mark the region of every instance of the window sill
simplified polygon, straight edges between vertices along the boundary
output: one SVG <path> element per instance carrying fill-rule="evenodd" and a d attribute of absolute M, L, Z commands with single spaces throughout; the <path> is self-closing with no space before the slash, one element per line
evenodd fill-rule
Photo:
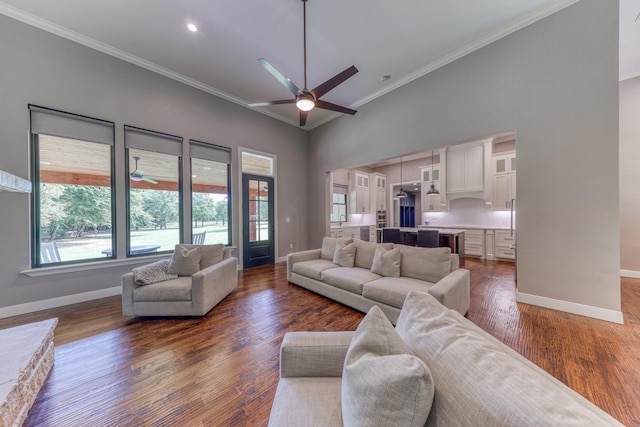
<path fill-rule="evenodd" d="M 86 271 L 116 267 L 137 264 L 144 264 L 153 262 L 159 259 L 171 257 L 173 254 L 158 254 L 158 255 L 139 257 L 141 256 L 124 259 L 118 259 L 99 261 L 68 265 L 47 267 L 35 268 L 20 271 L 20 273 L 31 277 L 37 277 Z"/>

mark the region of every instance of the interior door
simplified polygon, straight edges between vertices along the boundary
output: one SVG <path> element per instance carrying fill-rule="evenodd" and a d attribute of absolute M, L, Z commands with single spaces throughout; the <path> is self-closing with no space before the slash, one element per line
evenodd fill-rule
<path fill-rule="evenodd" d="M 243 268 L 247 268 L 275 262 L 274 224 L 274 202 L 273 198 L 274 178 L 248 174 L 242 174 L 243 194 Z"/>

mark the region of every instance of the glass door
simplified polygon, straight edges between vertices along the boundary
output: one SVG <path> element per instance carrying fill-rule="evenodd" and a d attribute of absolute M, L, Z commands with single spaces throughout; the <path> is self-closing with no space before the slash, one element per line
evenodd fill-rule
<path fill-rule="evenodd" d="M 273 198 L 274 178 L 248 174 L 243 174 L 243 267 L 248 268 L 265 264 L 273 263 L 275 259 L 274 224 L 274 202 Z"/>

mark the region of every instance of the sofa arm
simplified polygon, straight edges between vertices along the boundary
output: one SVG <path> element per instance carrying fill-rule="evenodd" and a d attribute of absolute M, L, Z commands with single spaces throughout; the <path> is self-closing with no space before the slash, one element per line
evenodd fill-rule
<path fill-rule="evenodd" d="M 353 336 L 354 331 L 345 331 L 343 332 L 290 332 L 285 334 L 280 351 L 280 378 L 293 377 L 341 377 L 347 351 Z"/>
<path fill-rule="evenodd" d="M 313 260 L 320 259 L 321 253 L 321 249 L 314 249 L 305 251 L 293 253 L 287 255 L 287 279 L 290 283 L 291 279 L 291 273 L 293 264 L 300 262 Z"/>
<path fill-rule="evenodd" d="M 470 305 L 470 270 L 460 268 L 451 272 L 427 291 L 438 300 L 442 305 L 455 310 L 464 315 L 468 312 Z"/>
<path fill-rule="evenodd" d="M 134 290 L 140 286 L 135 284 L 133 271 L 122 275 L 122 314 L 125 316 L 134 316 L 133 295 Z"/>
<path fill-rule="evenodd" d="M 223 260 L 220 262 L 203 269 L 192 275 L 192 300 L 195 315 L 204 315 L 214 306 L 235 289 L 238 285 L 237 259 L 234 256 Z"/>

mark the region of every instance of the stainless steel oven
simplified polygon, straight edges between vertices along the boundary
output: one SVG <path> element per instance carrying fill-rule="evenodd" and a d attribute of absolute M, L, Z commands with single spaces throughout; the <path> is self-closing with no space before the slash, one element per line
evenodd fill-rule
<path fill-rule="evenodd" d="M 378 210 L 377 212 L 376 210 L 376 228 L 382 228 L 386 227 L 386 211 L 382 210 Z"/>

